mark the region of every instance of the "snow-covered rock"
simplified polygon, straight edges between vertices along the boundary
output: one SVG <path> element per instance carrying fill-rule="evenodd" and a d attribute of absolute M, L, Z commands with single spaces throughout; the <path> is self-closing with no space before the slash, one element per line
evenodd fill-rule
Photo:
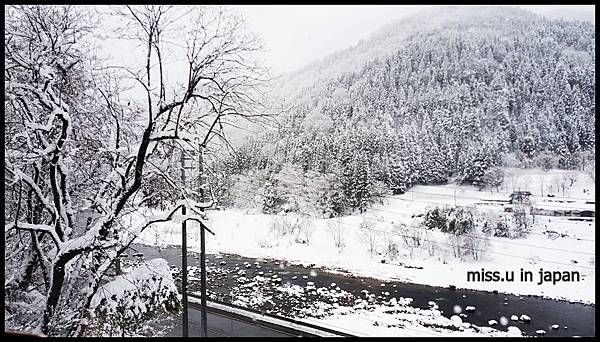
<path fill-rule="evenodd" d="M 521 337 L 522 335 L 522 333 L 520 329 L 519 328 L 514 326 L 510 326 L 509 328 L 508 326 L 508 336 L 515 337 Z"/>
<path fill-rule="evenodd" d="M 454 326 L 458 326 L 457 327 L 462 325 L 462 320 L 459 316 L 455 315 L 454 315 L 450 317 L 450 319 L 454 325 Z"/>
<path fill-rule="evenodd" d="M 520 321 L 525 322 L 530 322 L 531 320 L 531 319 L 528 315 L 522 314 L 519 318 Z"/>

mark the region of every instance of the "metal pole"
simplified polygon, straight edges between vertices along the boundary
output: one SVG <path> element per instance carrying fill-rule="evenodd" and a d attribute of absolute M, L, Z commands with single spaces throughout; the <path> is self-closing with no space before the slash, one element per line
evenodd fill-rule
<path fill-rule="evenodd" d="M 207 337 L 207 315 L 206 292 L 206 266 L 205 243 L 205 226 L 200 223 L 201 251 L 200 259 L 201 265 L 201 337 Z M 203 174 L 203 155 L 204 147 L 200 144 L 199 157 L 199 185 L 200 201 L 204 203 Z"/>
<path fill-rule="evenodd" d="M 182 327 L 182 333 L 183 337 L 189 337 L 188 320 L 188 309 L 187 286 L 187 240 L 186 221 L 184 217 L 182 224 L 182 291 L 183 313 L 182 318 L 183 322 Z M 181 176 L 183 184 L 185 185 L 185 168 L 184 153 L 182 150 L 181 159 Z M 186 214 L 186 209 L 185 204 L 182 208 L 182 215 L 185 216 Z"/>
<path fill-rule="evenodd" d="M 187 238 L 186 223 L 185 219 L 182 223 L 182 288 L 183 310 L 183 337 L 189 337 L 188 322 L 188 308 L 187 285 Z M 186 208 L 184 205 L 182 208 L 182 215 L 185 216 L 186 214 Z"/>
<path fill-rule="evenodd" d="M 201 223 L 200 227 L 201 231 L 201 292 L 201 327 L 202 337 L 207 337 L 207 309 L 206 286 L 206 274 L 205 241 L 205 227 Z"/>

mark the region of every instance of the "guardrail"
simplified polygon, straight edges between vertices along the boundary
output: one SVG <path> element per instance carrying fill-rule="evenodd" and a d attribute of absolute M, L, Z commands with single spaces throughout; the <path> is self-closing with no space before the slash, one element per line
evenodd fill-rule
<path fill-rule="evenodd" d="M 346 337 L 355 337 L 357 336 L 344 332 L 335 330 L 325 327 L 284 317 L 262 312 L 255 309 L 247 308 L 228 303 L 216 301 L 207 301 L 208 309 L 217 310 L 235 317 L 239 319 L 250 323 L 264 326 L 268 328 L 290 333 L 295 335 L 299 332 L 306 336 L 328 336 L 333 337 L 337 336 Z M 191 304 L 195 306 L 200 306 L 195 302 L 200 300 L 199 296 L 188 294 Z"/>

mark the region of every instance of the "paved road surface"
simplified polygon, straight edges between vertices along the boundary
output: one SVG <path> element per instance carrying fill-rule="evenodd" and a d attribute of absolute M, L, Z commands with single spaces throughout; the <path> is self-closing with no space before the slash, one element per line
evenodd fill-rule
<path fill-rule="evenodd" d="M 208 337 L 291 337 L 295 335 L 278 331 L 268 328 L 241 321 L 208 311 L 207 316 Z M 201 336 L 200 319 L 201 315 L 200 311 L 194 308 L 190 307 L 188 312 L 189 314 L 189 337 L 197 337 Z M 182 323 L 180 318 L 177 324 L 168 336 L 182 336 Z"/>

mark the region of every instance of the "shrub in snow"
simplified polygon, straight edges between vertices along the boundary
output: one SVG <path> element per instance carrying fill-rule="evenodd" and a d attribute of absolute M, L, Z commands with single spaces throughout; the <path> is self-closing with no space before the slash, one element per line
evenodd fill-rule
<path fill-rule="evenodd" d="M 364 218 L 359 227 L 358 233 L 359 240 L 363 243 L 367 250 L 371 255 L 375 254 L 377 245 L 378 236 L 379 236 L 378 232 L 374 230 L 374 223 L 370 220 Z"/>
<path fill-rule="evenodd" d="M 475 225 L 473 214 L 471 210 L 464 208 L 456 208 L 452 207 L 448 208 L 439 208 L 437 207 L 426 212 L 423 225 L 431 229 L 437 229 L 443 232 L 459 235 L 467 233 L 474 229 Z"/>
<path fill-rule="evenodd" d="M 430 229 L 434 229 L 443 230 L 445 229 L 447 223 L 447 219 L 445 214 L 442 209 L 436 207 L 426 212 L 424 222 L 422 224 Z"/>
<path fill-rule="evenodd" d="M 345 247 L 345 227 L 341 222 L 337 220 L 329 220 L 327 223 L 328 231 L 334 243 L 335 247 L 342 249 Z"/>
<path fill-rule="evenodd" d="M 429 256 L 435 256 L 436 250 L 438 249 L 438 245 L 435 241 L 431 241 L 427 240 L 423 242 L 423 244 L 425 249 L 428 253 Z"/>
<path fill-rule="evenodd" d="M 446 242 L 445 243 L 452 256 L 459 259 L 463 260 L 464 257 L 467 253 L 465 246 L 465 239 L 462 235 L 448 234 L 446 238 Z"/>
<path fill-rule="evenodd" d="M 269 232 L 277 239 L 281 238 L 285 236 L 293 234 L 294 229 L 295 225 L 290 220 L 285 217 L 279 216 L 274 216 L 271 223 L 269 228 Z"/>
<path fill-rule="evenodd" d="M 425 241 L 427 237 L 427 231 L 421 227 L 412 227 L 401 224 L 394 226 L 394 230 L 401 238 L 403 244 L 409 251 L 412 256 L 414 248 L 419 248 L 424 246 Z"/>
<path fill-rule="evenodd" d="M 311 238 L 313 234 L 315 227 L 313 223 L 310 219 L 306 218 L 302 218 L 297 224 L 297 232 L 295 241 L 298 243 L 303 243 L 310 244 Z"/>
<path fill-rule="evenodd" d="M 499 223 L 498 221 L 494 230 L 494 236 L 497 237 L 508 237 L 510 236 L 509 227 L 508 223 L 500 221 Z"/>
<path fill-rule="evenodd" d="M 264 234 L 266 235 L 259 236 L 256 240 L 258 246 L 262 248 L 268 248 L 272 247 L 272 245 L 271 238 L 269 234 Z M 248 265 L 245 267 L 249 268 L 252 266 Z"/>
<path fill-rule="evenodd" d="M 395 260 L 397 257 L 399 253 L 398 245 L 392 240 L 389 240 L 386 244 L 386 254 L 390 259 Z"/>
<path fill-rule="evenodd" d="M 474 230 L 474 220 L 472 212 L 468 209 L 462 208 L 449 208 L 447 216 L 448 216 L 448 224 L 446 229 L 441 231 L 459 235 L 463 234 L 468 233 Z"/>
<path fill-rule="evenodd" d="M 180 300 L 178 292 L 166 260 L 158 258 L 146 262 L 135 268 L 127 274 L 118 276 L 113 280 L 101 286 L 92 299 L 89 325 L 94 335 L 109 336 L 126 336 L 135 335 L 150 320 L 162 311 L 172 314 L 177 313 L 180 308 Z"/>
<path fill-rule="evenodd" d="M 490 241 L 488 236 L 477 230 L 475 230 L 468 235 L 462 236 L 463 244 L 466 253 L 472 256 L 474 260 L 480 260 L 485 258 L 486 252 L 490 245 Z"/>

